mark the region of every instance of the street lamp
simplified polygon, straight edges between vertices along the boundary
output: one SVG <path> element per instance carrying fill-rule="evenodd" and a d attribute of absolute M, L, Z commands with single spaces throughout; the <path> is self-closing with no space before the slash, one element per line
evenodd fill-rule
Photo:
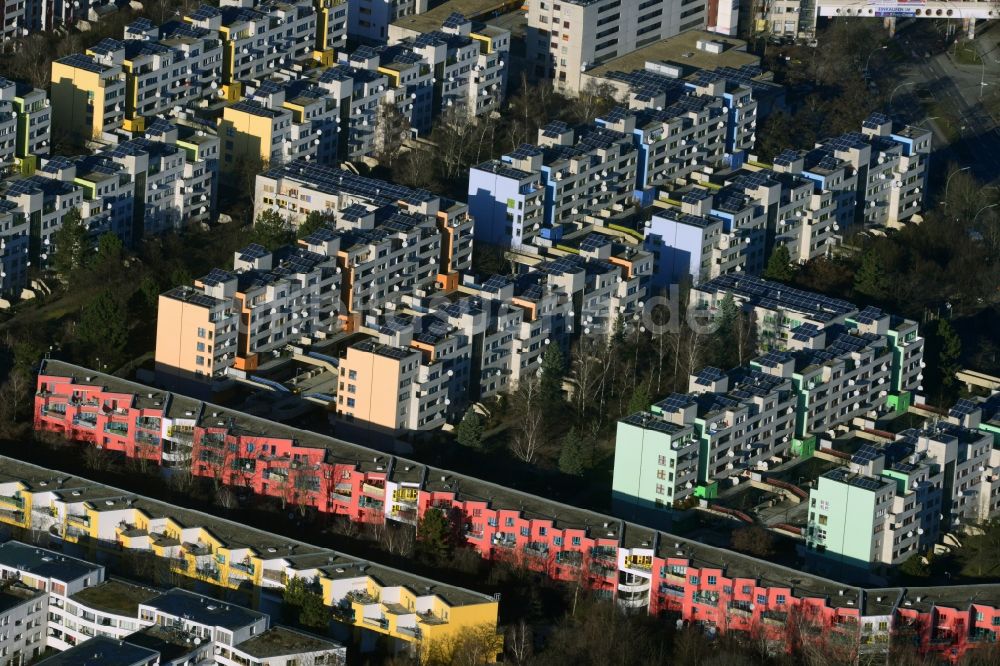
<path fill-rule="evenodd" d="M 866 60 L 864 71 L 865 78 L 867 78 L 869 73 L 869 69 L 870 61 L 872 57 L 876 52 L 880 50 L 884 50 L 888 48 L 886 44 L 878 47 L 871 52 Z"/>
<path fill-rule="evenodd" d="M 956 174 L 960 172 L 969 170 L 972 166 L 967 166 L 958 169 L 952 172 L 948 177 L 946 181 L 946 186 L 943 205 L 947 206 L 948 198 L 948 189 L 950 186 L 950 181 Z"/>
<path fill-rule="evenodd" d="M 973 218 L 972 223 L 974 225 L 980 213 L 981 213 L 987 209 L 997 207 L 1000 203 L 992 203 L 994 204 L 989 204 L 979 209 L 975 214 Z"/>
<path fill-rule="evenodd" d="M 891 109 L 893 98 L 895 94 L 900 88 L 905 86 L 914 85 L 916 82 L 905 82 L 898 85 L 894 88 L 890 94 L 888 104 Z"/>

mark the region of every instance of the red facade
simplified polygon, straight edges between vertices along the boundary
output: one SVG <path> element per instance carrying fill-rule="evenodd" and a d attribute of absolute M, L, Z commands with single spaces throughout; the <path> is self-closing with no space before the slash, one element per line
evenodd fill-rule
<path fill-rule="evenodd" d="M 811 596 L 789 585 L 764 584 L 756 578 L 728 577 L 725 569 L 695 566 L 687 556 L 660 556 L 655 543 L 629 549 L 620 544 L 618 530 L 622 522 L 608 516 L 604 524 L 569 527 L 574 521 L 525 516 L 521 508 L 497 506 L 486 500 L 464 497 L 460 491 L 417 489 L 415 514 L 391 510 L 386 485 L 392 479 L 390 458 L 372 451 L 375 462 L 331 462 L 329 449 L 303 446 L 294 439 L 245 433 L 234 423 L 205 418 L 192 428 L 190 461 L 192 473 L 261 495 L 366 523 L 382 523 L 406 514 L 409 523 L 432 507 L 443 510 L 484 558 L 511 561 L 558 580 L 575 582 L 617 598 L 620 605 L 697 624 L 722 632 L 736 631 L 793 649 L 796 642 L 824 640 L 829 649 L 864 650 L 865 644 L 878 648 L 877 628 L 864 618 L 856 600 Z M 71 377 L 39 375 L 33 418 L 35 430 L 61 433 L 68 438 L 164 464 L 164 444 L 171 421 L 153 394 L 111 392 L 98 385 L 76 383 Z M 1000 627 L 1000 608 L 974 603 L 964 611 L 943 604 L 923 607 L 905 602 L 891 613 L 891 632 L 927 652 L 934 652 L 955 660 L 976 645 L 995 641 Z M 553 504 L 545 508 L 553 517 L 571 510 Z M 531 498 L 534 504 L 545 504 L 545 499 Z"/>

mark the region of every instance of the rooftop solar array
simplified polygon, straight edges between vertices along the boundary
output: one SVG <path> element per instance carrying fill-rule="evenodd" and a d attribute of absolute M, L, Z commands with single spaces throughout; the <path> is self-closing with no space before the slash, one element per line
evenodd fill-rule
<path fill-rule="evenodd" d="M 86 71 L 97 73 L 101 73 L 107 70 L 108 67 L 95 61 L 92 57 L 81 53 L 76 53 L 57 60 L 58 63 Z"/>
<path fill-rule="evenodd" d="M 656 403 L 656 406 L 665 412 L 671 413 L 679 411 L 696 402 L 693 396 L 685 394 L 674 393 L 663 400 Z"/>
<path fill-rule="evenodd" d="M 444 28 L 457 29 L 466 23 L 467 23 L 467 19 L 460 13 L 456 12 L 452 12 L 444 21 L 442 25 Z"/>
<path fill-rule="evenodd" d="M 507 286 L 511 283 L 509 279 L 503 276 L 497 275 L 493 275 L 482 284 L 482 290 L 492 293 L 496 293 Z"/>
<path fill-rule="evenodd" d="M 586 252 L 593 252 L 612 243 L 611 239 L 603 234 L 591 233 L 586 236 L 579 244 L 579 250 Z"/>
<path fill-rule="evenodd" d="M 789 287 L 780 283 L 768 281 L 755 276 L 722 275 L 696 287 L 699 291 L 714 292 L 729 292 L 746 299 L 752 304 L 767 301 L 770 306 L 782 309 L 790 309 L 802 312 L 820 321 L 826 321 L 855 312 L 857 308 L 849 302 L 815 293 Z"/>
<path fill-rule="evenodd" d="M 965 416 L 978 409 L 978 405 L 974 402 L 968 399 L 961 399 L 953 406 L 949 412 L 949 416 L 958 417 Z"/>
<path fill-rule="evenodd" d="M 755 363 L 765 367 L 776 367 L 792 359 L 791 353 L 772 351 L 754 360 Z"/>
<path fill-rule="evenodd" d="M 208 286 L 214 286 L 226 281 L 230 280 L 234 277 L 232 273 L 218 268 L 214 268 L 199 281 Z"/>
<path fill-rule="evenodd" d="M 875 323 L 883 317 L 883 313 L 879 308 L 872 306 L 867 306 L 852 318 L 861 324 L 870 325 Z"/>
<path fill-rule="evenodd" d="M 867 119 L 863 121 L 862 126 L 869 129 L 876 129 L 883 125 L 891 122 L 888 116 L 879 112 L 873 112 Z"/>
<path fill-rule="evenodd" d="M 793 340 L 804 342 L 816 337 L 821 333 L 821 330 L 814 324 L 807 322 L 796 327 L 791 331 Z"/>
<path fill-rule="evenodd" d="M 346 193 L 367 199 L 374 202 L 391 203 L 398 201 L 405 201 L 409 203 L 422 203 L 434 200 L 436 196 L 425 190 L 410 188 L 390 182 L 357 175 L 348 171 L 326 166 L 312 164 L 304 160 L 298 160 L 268 171 L 265 175 L 272 178 L 290 178 L 303 182 L 316 189 L 330 193 Z"/>
<path fill-rule="evenodd" d="M 851 459 L 852 463 L 864 465 L 873 461 L 879 457 L 880 453 L 878 449 L 872 444 L 868 444 L 866 443 L 859 449 L 854 454 Z"/>
<path fill-rule="evenodd" d="M 262 245 L 255 243 L 251 243 L 240 251 L 240 259 L 244 261 L 252 261 L 268 255 L 269 253 Z"/>

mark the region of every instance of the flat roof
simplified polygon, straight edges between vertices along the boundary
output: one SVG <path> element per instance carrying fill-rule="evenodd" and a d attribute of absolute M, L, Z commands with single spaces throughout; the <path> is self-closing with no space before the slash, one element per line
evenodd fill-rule
<path fill-rule="evenodd" d="M 265 614 L 223 601 L 218 600 L 178 588 L 175 588 L 143 603 L 144 606 L 151 607 L 167 614 L 183 618 L 203 625 L 223 627 L 234 631 L 253 624 L 268 617 Z"/>
<path fill-rule="evenodd" d="M 158 657 L 159 652 L 124 641 L 99 636 L 94 637 L 67 650 L 37 662 L 38 666 L 132 666 L 146 663 L 150 660 Z"/>
<path fill-rule="evenodd" d="M 70 597 L 72 601 L 96 610 L 123 616 L 137 617 L 139 605 L 161 595 L 161 591 L 151 588 L 115 579 L 111 579 L 101 584 L 83 589 Z"/>
<path fill-rule="evenodd" d="M 441 29 L 444 22 L 453 13 L 458 13 L 470 20 L 481 20 L 504 8 L 506 3 L 502 0 L 448 0 L 423 13 L 404 17 L 394 21 L 392 25 L 421 33 L 426 33 Z"/>
<path fill-rule="evenodd" d="M 42 592 L 16 583 L 0 591 L 0 613 L 5 613 L 9 610 L 31 601 L 42 594 Z"/>
<path fill-rule="evenodd" d="M 340 644 L 314 635 L 281 626 L 275 626 L 264 632 L 233 647 L 255 658 L 268 658 L 299 653 L 316 652 L 341 648 Z"/>
<path fill-rule="evenodd" d="M 760 57 L 746 52 L 746 41 L 702 30 L 688 30 L 673 37 L 655 42 L 645 47 L 607 61 L 585 72 L 586 76 L 601 78 L 614 71 L 627 72 L 644 69 L 646 62 L 667 63 L 683 67 L 683 78 L 698 70 L 710 70 L 721 67 L 731 67 L 736 68 L 749 64 L 759 64 Z M 718 55 L 697 48 L 697 43 L 700 39 L 724 44 L 724 50 Z"/>
<path fill-rule="evenodd" d="M 101 565 L 93 564 L 87 561 L 67 556 L 58 552 L 14 541 L 0 544 L 0 565 L 10 567 L 38 577 L 53 578 L 66 582 L 73 581 L 104 569 Z M 7 475 L 8 466 L 5 461 L 3 468 L 5 473 L 0 473 L 0 479 Z"/>

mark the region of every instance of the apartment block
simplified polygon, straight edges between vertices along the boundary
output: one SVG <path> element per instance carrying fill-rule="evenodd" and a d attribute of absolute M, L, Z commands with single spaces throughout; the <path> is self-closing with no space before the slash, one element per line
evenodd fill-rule
<path fill-rule="evenodd" d="M 793 291 L 774 295 L 798 306 L 797 312 L 783 310 L 780 302 L 750 296 L 750 309 L 764 302 L 765 312 L 755 314 L 762 340 L 773 339 L 766 328 L 778 319 L 790 330 L 788 344 L 780 351 L 770 351 L 729 372 L 707 367 L 691 377 L 688 394 L 675 395 L 619 423 L 616 451 L 613 498 L 620 511 L 662 521 L 663 511 L 686 499 L 693 492 L 701 497 L 714 496 L 720 484 L 736 484 L 755 471 L 765 471 L 800 451 L 819 436 L 832 437 L 858 419 L 872 420 L 891 411 L 906 408 L 920 378 L 903 372 L 904 363 L 920 363 L 922 348 L 913 321 L 901 325 L 913 335 L 905 352 L 890 331 L 895 319 L 872 307 L 859 311 L 846 302 L 827 302 L 828 312 L 821 311 L 824 296 Z M 678 477 L 680 458 L 666 451 L 675 441 L 659 433 L 686 435 L 690 426 L 700 446 L 684 453 L 697 478 Z M 754 278 L 737 279 L 736 284 L 755 285 L 747 291 L 719 289 L 722 278 L 706 283 L 714 294 L 732 294 L 739 302 L 755 289 L 765 290 L 771 285 L 784 292 L 785 287 Z M 962 491 L 970 491 L 969 469 L 986 462 L 987 445 L 974 447 L 977 455 L 950 453 L 951 459 L 971 461 L 959 472 L 965 484 Z M 664 463 L 654 466 L 644 462 L 646 438 L 655 443 Z M 831 310 L 839 310 L 840 323 L 811 323 L 791 318 L 805 315 L 817 322 Z M 711 309 L 698 287 L 691 292 L 696 307 Z M 957 513 L 973 509 L 977 502 L 958 499 Z M 677 478 L 685 478 L 684 488 L 678 487 Z M 914 361 L 903 360 L 909 352 Z"/>
<path fill-rule="evenodd" d="M 46 92 L 21 82 L 11 81 L 0 77 L 0 164 L 7 168 L 16 163 L 20 163 L 22 173 L 30 173 L 37 164 L 38 157 L 47 154 L 50 137 L 51 115 L 48 97 Z"/>
<path fill-rule="evenodd" d="M 302 158 L 325 164 L 333 163 L 337 157 L 339 110 L 334 100 L 328 98 L 325 91 L 308 79 L 285 80 L 274 77 L 246 84 L 246 101 L 225 109 L 220 124 L 226 128 L 220 132 L 226 148 L 231 141 L 235 146 L 244 141 L 259 140 L 260 146 L 247 146 L 248 151 L 254 153 L 265 162 L 283 163 Z M 232 110 L 246 104 L 251 104 L 251 108 L 236 112 Z M 262 113 L 258 106 L 274 111 L 273 115 Z M 236 138 L 228 136 L 230 127 L 234 128 Z"/>
<path fill-rule="evenodd" d="M 990 434 L 951 423 L 942 422 L 928 428 L 904 430 L 885 445 L 865 445 L 851 457 L 850 468 L 834 470 L 822 476 L 810 495 L 810 513 L 807 531 L 807 545 L 824 558 L 856 567 L 896 564 L 916 554 L 923 554 L 938 541 L 939 535 L 964 524 L 975 524 L 992 518 L 997 511 L 998 492 L 991 482 L 997 471 Z M 868 527 L 858 530 L 859 521 Z"/>
<path fill-rule="evenodd" d="M 46 649 L 46 630 L 47 593 L 24 585 L 15 579 L 5 578 L 0 593 L 0 653 L 8 664 L 33 663 Z"/>
<path fill-rule="evenodd" d="M 692 301 L 697 309 L 714 313 L 725 296 L 730 295 L 756 322 L 760 350 L 814 351 L 823 349 L 845 334 L 841 352 L 854 348 L 863 351 L 865 361 L 860 366 L 853 350 L 844 357 L 844 372 L 851 375 L 861 374 L 849 392 L 874 391 L 873 396 L 887 391 L 886 405 L 902 410 L 910 404 L 912 393 L 921 390 L 924 340 L 919 334 L 917 323 L 870 306 L 860 309 L 848 302 L 797 289 L 751 276 L 726 275 L 696 286 L 692 291 Z M 832 394 L 822 388 L 823 382 L 833 380 L 828 362 L 835 362 L 820 356 L 809 357 L 816 362 L 808 371 L 818 398 L 826 401 Z M 841 388 L 844 375 L 840 373 L 836 379 Z M 873 366 L 876 357 L 883 360 Z"/>
<path fill-rule="evenodd" d="M 221 40 L 223 54 L 222 83 L 229 87 L 241 81 L 259 78 L 277 70 L 285 62 L 289 63 L 310 58 L 316 45 L 317 24 L 315 7 L 307 1 L 245 3 L 234 0 L 216 8 L 204 4 L 193 13 L 183 17 L 184 21 L 196 27 L 216 32 Z"/>
<path fill-rule="evenodd" d="M 2 504 L 21 499 L 29 506 L 44 506 L 51 534 L 65 553 L 71 552 L 90 560 L 100 557 L 113 563 L 124 557 L 151 557 L 168 582 L 181 575 L 195 585 L 227 588 L 231 595 L 252 592 L 246 599 L 253 604 L 264 589 L 279 593 L 291 578 L 317 581 L 322 595 L 338 622 L 383 634 L 392 645 L 418 652 L 430 649 L 436 641 L 446 642 L 466 628 L 497 624 L 497 601 L 492 597 L 356 559 L 334 551 L 279 537 L 210 516 L 122 492 L 74 477 L 58 477 L 39 467 L 4 461 Z M 260 660 L 269 643 L 297 635 L 273 634 L 267 615 L 195 593 L 173 589 L 151 597 L 144 589 L 119 590 L 89 587 L 101 582 L 95 577 L 85 586 L 81 582 L 62 594 L 60 629 L 64 638 L 93 630 L 101 638 L 125 633 L 133 621 L 137 628 L 125 640 L 158 649 L 145 641 L 170 640 L 170 634 L 203 638 L 200 644 L 182 640 L 189 650 L 229 651 L 229 656 L 216 654 L 217 663 L 236 666 L 241 652 Z M 321 648 L 312 637 L 301 636 L 272 657 L 317 652 L 341 664 L 343 649 L 324 640 Z M 412 502 L 405 486 L 395 488 L 392 496 L 395 507 Z M 363 489 L 366 494 L 381 492 L 385 501 L 385 483 L 374 480 Z M 25 522 L 0 513 L 0 522 L 19 530 Z M 26 546 L 41 561 L 48 551 Z M 64 639 L 57 649 L 70 647 Z M 67 561 L 80 561 L 59 553 Z M 359 480 L 356 496 L 363 490 Z M 13 567 L 9 575 L 19 575 Z"/>
<path fill-rule="evenodd" d="M 143 234 L 134 235 L 133 220 L 135 201 L 135 181 L 122 165 L 101 154 L 94 154 L 71 159 L 57 156 L 43 160 L 37 172 L 39 177 L 60 181 L 69 186 L 78 186 L 82 191 L 83 197 L 78 206 L 78 212 L 87 226 L 92 241 L 105 233 L 112 233 L 118 236 L 127 246 L 131 246 Z M 48 252 L 50 244 L 43 239 L 43 249 Z"/>
<path fill-rule="evenodd" d="M 337 322 L 339 285 L 339 275 L 333 258 L 306 248 L 288 246 L 272 253 L 257 245 L 253 244 L 235 253 L 233 272 L 216 269 L 196 281 L 193 287 L 182 286 L 171 289 L 160 296 L 156 354 L 157 370 L 183 379 L 208 380 L 223 378 L 229 368 L 253 371 L 261 361 L 259 356 L 279 346 L 331 330 Z"/>
<path fill-rule="evenodd" d="M 700 187 L 689 187 L 674 196 L 662 210 L 654 214 L 644 227 L 643 248 L 655 257 L 652 284 L 663 287 L 690 279 L 695 285 L 720 275 L 758 273 L 763 269 L 766 240 L 766 218 L 764 209 L 755 199 L 734 186 L 714 191 Z"/>
<path fill-rule="evenodd" d="M 718 631 L 751 631 L 776 651 L 788 647 L 790 625 L 804 627 L 829 650 L 885 651 L 889 635 L 907 635 L 921 652 L 932 655 L 963 655 L 995 636 L 1000 626 L 1000 591 L 988 585 L 923 588 L 859 588 L 832 581 L 805 570 L 789 568 L 499 486 L 206 404 L 194 428 L 199 445 L 251 463 L 250 469 L 221 463 L 218 469 L 226 481 L 272 496 L 287 492 L 298 501 L 363 522 L 386 521 L 412 525 L 425 510 L 441 509 L 456 517 L 467 541 L 488 559 L 513 561 L 557 580 L 579 581 L 634 612 L 674 613 L 682 619 L 712 622 Z M 440 584 L 425 594 L 427 581 L 396 571 L 390 581 L 377 565 L 358 563 L 343 555 L 291 542 L 208 516 L 132 496 L 121 502 L 121 492 L 70 477 L 56 484 L 48 471 L 5 459 L 1 503 L 23 500 L 28 506 L 56 504 L 56 516 L 44 513 L 61 534 L 62 502 L 69 499 L 81 506 L 97 532 L 113 534 L 125 550 L 149 548 L 160 534 L 174 534 L 176 541 L 162 556 L 184 559 L 183 574 L 199 580 L 227 581 L 231 588 L 249 575 L 259 586 L 278 590 L 293 576 L 320 578 L 325 600 L 357 625 L 409 642 L 417 636 L 438 638 L 462 627 L 495 621 L 496 603 L 492 598 Z M 74 383 L 71 378 L 89 371 L 49 359 L 43 368 L 35 410 L 48 406 L 50 415 L 35 427 L 64 429 L 53 408 L 75 386 L 145 395 L 147 388 L 105 374 Z M 196 558 L 208 549 L 219 570 L 197 570 Z M 23 527 L 15 517 L 0 512 L 0 522 Z M 888 480 L 887 494 L 897 487 L 902 475 Z M 398 601 L 400 614 L 382 607 Z M 192 470 L 215 465 L 205 459 Z M 651 442 L 653 455 L 661 444 Z"/>
<path fill-rule="evenodd" d="M 52 102 L 52 121 L 78 140 L 97 139 L 121 127 L 125 117 L 127 90 L 125 75 L 120 65 L 110 65 L 99 62 L 95 57 L 85 54 L 73 54 L 52 62 L 50 98 Z"/>
<path fill-rule="evenodd" d="M 583 222 L 600 224 L 624 212 L 633 195 L 637 164 L 636 150 L 628 134 L 598 126 L 586 126 L 578 132 L 557 120 L 540 129 L 537 144 L 524 144 L 512 153 L 501 158 L 502 164 L 491 162 L 471 168 L 469 182 L 469 206 L 476 223 L 477 237 L 494 239 L 504 245 L 528 242 L 535 234 L 558 241 L 564 227 Z M 525 224 L 536 218 L 533 210 L 526 210 L 527 201 L 519 198 L 535 194 L 536 181 L 529 174 L 537 174 L 538 198 L 532 198 L 532 209 L 536 201 L 541 208 L 541 219 L 526 229 Z"/>
<path fill-rule="evenodd" d="M 509 64 L 510 32 L 500 28 L 473 22 L 458 13 L 451 13 L 439 29 L 394 42 L 407 45 L 432 68 L 434 89 L 433 110 L 435 115 L 452 110 L 463 112 L 468 116 L 478 116 L 498 111 L 504 98 Z"/>
<path fill-rule="evenodd" d="M 656 0 L 578 0 L 554 2 L 548 0 L 529 5 L 526 43 L 529 74 L 539 78 L 551 78 L 558 88 L 572 95 L 582 91 L 582 74 L 590 68 L 658 41 L 695 28 L 714 27 L 727 34 L 736 23 L 730 23 L 731 6 L 725 3 L 711 7 L 696 0 L 672 4 Z"/>
<path fill-rule="evenodd" d="M 402 18 L 421 14 L 427 11 L 429 6 L 427 0 L 392 0 L 388 2 L 381 2 L 377 0 L 349 0 L 347 33 L 352 39 L 370 43 L 385 43 L 390 37 L 390 24 Z"/>
<path fill-rule="evenodd" d="M 385 102 L 390 73 L 384 74 L 378 71 L 358 67 L 342 62 L 319 72 L 316 82 L 332 98 L 337 101 L 340 115 L 338 146 L 338 158 L 351 159 L 365 156 L 376 150 L 378 137 L 377 127 L 381 104 Z"/>
<path fill-rule="evenodd" d="M 5 628 L 4 655 L 19 663 L 37 657 L 48 648 L 59 651 L 54 663 L 83 664 L 77 660 L 82 650 L 99 650 L 104 641 L 150 650 L 161 657 L 160 664 L 208 663 L 229 666 L 262 662 L 253 660 L 269 647 L 271 663 L 288 663 L 296 659 L 314 655 L 316 664 L 344 664 L 346 649 L 334 642 L 269 624 L 271 619 L 265 614 L 178 588 L 165 591 L 116 579 L 102 580 L 104 567 L 96 567 L 85 560 L 68 557 L 60 552 L 9 540 L 0 551 L 0 569 L 8 586 L 0 595 Z M 81 582 L 80 572 L 90 573 Z"/>

